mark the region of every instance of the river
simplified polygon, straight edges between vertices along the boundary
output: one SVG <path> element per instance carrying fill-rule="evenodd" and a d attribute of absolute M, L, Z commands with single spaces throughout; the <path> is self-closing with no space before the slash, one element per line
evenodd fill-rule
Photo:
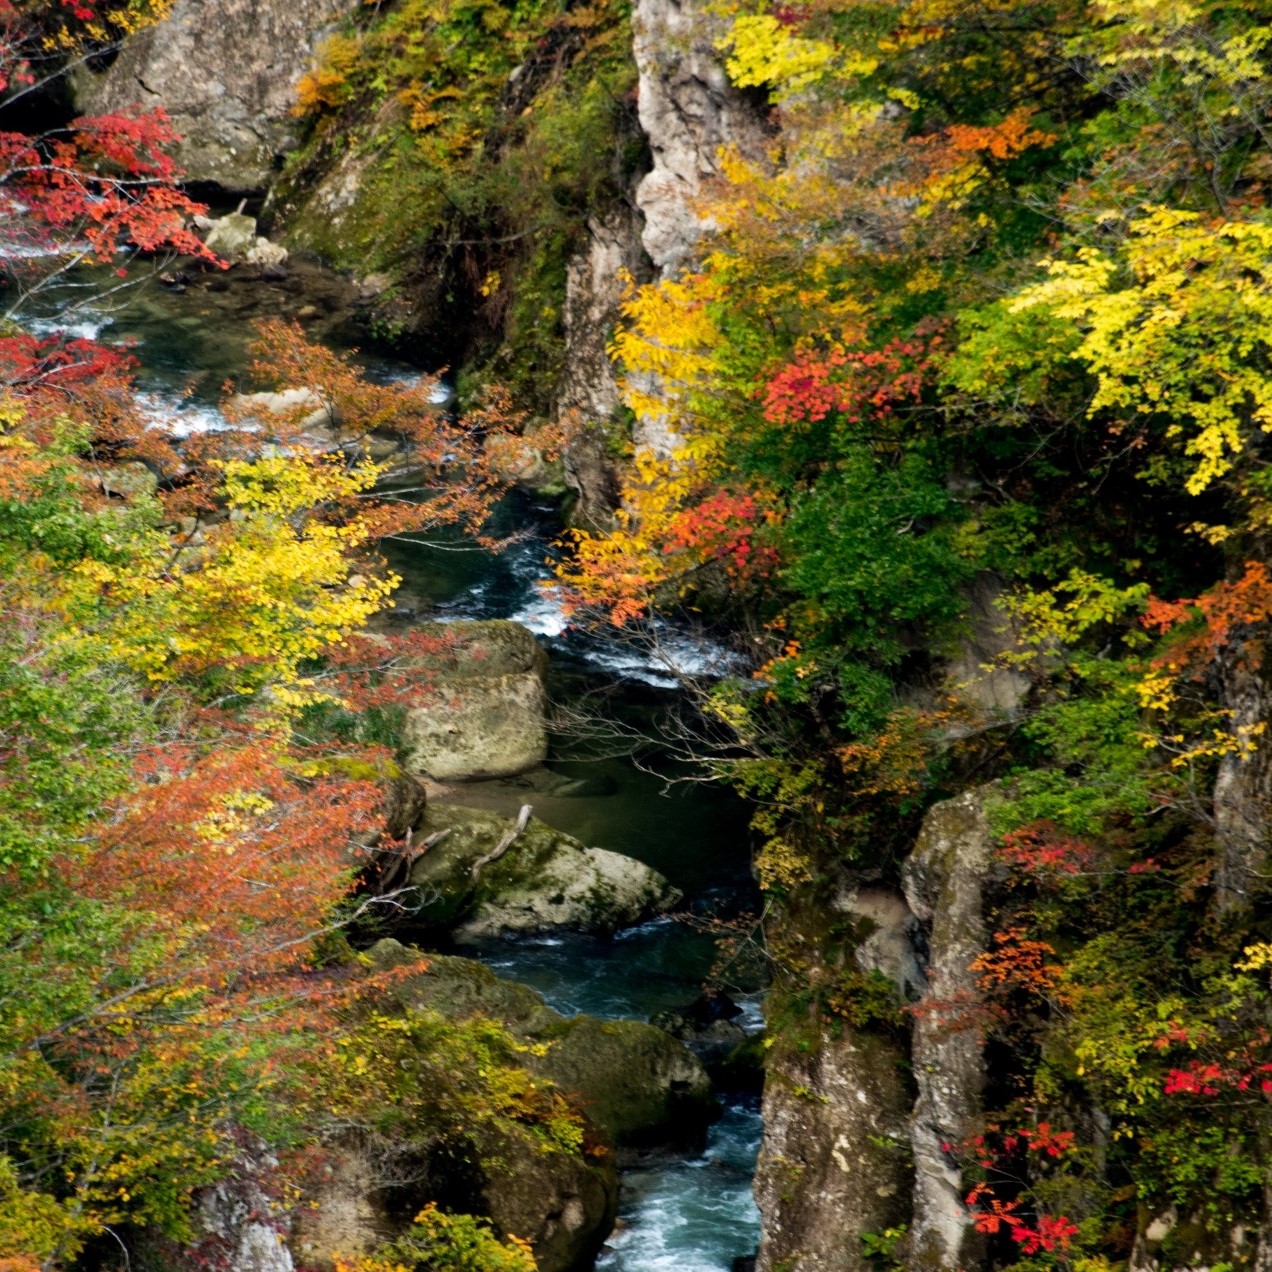
<path fill-rule="evenodd" d="M 626 853 L 659 869 L 686 894 L 688 914 L 651 922 L 605 941 L 574 934 L 493 944 L 476 951 L 499 975 L 531 985 L 564 1014 L 641 1019 L 692 1002 L 719 956 L 709 916 L 730 916 L 753 904 L 745 807 L 718 786 L 673 780 L 686 775 L 657 744 L 658 714 L 677 703 L 682 675 L 708 676 L 733 666 L 733 655 L 703 635 L 664 622 L 644 630 L 639 639 L 572 628 L 550 585 L 549 558 L 557 523 L 553 509 L 515 493 L 500 507 L 501 532 L 520 531 L 523 537 L 501 555 L 393 543 L 386 552 L 403 581 L 395 606 L 417 619 L 508 618 L 528 626 L 549 651 L 551 697 L 560 707 L 587 707 L 591 738 L 560 730 L 544 776 L 466 785 L 462 801 L 510 814 L 527 801 L 544 821 L 595 846 Z M 760 1226 L 750 1187 L 762 1127 L 755 1095 L 723 1092 L 725 1107 L 700 1157 L 660 1159 L 623 1172 L 618 1226 L 596 1263 L 600 1272 L 720 1272 L 755 1250 Z M 156 415 L 174 419 L 185 432 L 217 426 L 218 387 L 243 372 L 249 324 L 224 293 L 179 295 L 150 288 L 107 312 L 91 304 L 64 318 L 53 296 L 31 324 L 43 332 L 65 327 L 77 335 L 132 343 L 141 398 Z M 610 733 L 608 722 L 643 741 L 638 758 L 595 740 Z M 734 985 L 747 1029 L 762 1029 L 758 993 Z M 367 358 L 371 375 L 403 379 L 419 372 L 385 358 Z M 336 344 L 348 338 L 349 331 L 333 325 L 324 333 Z M 276 286 L 280 306 L 293 299 Z"/>

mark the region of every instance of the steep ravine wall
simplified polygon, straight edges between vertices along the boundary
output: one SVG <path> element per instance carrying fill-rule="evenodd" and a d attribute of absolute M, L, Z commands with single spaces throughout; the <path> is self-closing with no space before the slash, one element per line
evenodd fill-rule
<path fill-rule="evenodd" d="M 884 1022 L 822 1014 L 823 994 L 803 1009 L 797 986 L 776 989 L 770 1017 L 773 1032 L 764 1095 L 765 1134 L 754 1188 L 762 1219 L 759 1272 L 868 1272 L 884 1250 L 916 1272 L 981 1266 L 985 1251 L 964 1200 L 968 1189 L 952 1149 L 976 1129 L 985 1077 L 976 976 L 969 966 L 985 946 L 986 887 L 992 876 L 992 839 L 984 811 L 989 789 L 975 789 L 931 807 L 902 869 L 902 888 L 858 880 L 848 871 L 832 891 L 789 900 L 779 919 L 783 957 L 798 966 L 807 985 L 862 984 L 861 976 L 890 982 L 896 1015 Z"/>
<path fill-rule="evenodd" d="M 641 242 L 659 276 L 673 276 L 690 264 L 702 232 L 709 227 L 696 206 L 706 184 L 718 174 L 721 148 L 730 147 L 751 158 L 763 154 L 766 109 L 730 85 L 716 46 L 725 19 L 700 0 L 638 0 L 633 18 L 633 49 L 639 75 L 638 104 L 640 122 L 648 141 L 653 165 L 637 187 L 636 200 L 644 219 Z M 670 456 L 680 444 L 672 422 L 665 416 L 645 416 L 637 423 L 633 444 L 662 459 Z M 657 394 L 657 385 L 641 385 L 642 392 Z"/>

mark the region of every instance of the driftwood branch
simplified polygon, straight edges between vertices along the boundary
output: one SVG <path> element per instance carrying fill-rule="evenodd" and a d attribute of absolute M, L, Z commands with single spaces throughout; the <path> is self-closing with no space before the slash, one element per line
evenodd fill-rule
<path fill-rule="evenodd" d="M 418 845 L 412 845 L 412 831 L 408 829 L 406 839 L 401 849 L 382 850 L 380 858 L 380 875 L 375 889 L 376 895 L 383 896 L 389 892 L 397 885 L 399 877 L 409 873 L 410 866 L 426 851 L 451 833 L 451 828 L 446 827 L 424 838 Z"/>
<path fill-rule="evenodd" d="M 504 855 L 525 830 L 532 812 L 532 805 L 524 804 L 520 809 L 516 823 L 500 840 L 493 850 L 476 861 L 471 868 L 471 880 L 475 883 L 481 870 Z"/>

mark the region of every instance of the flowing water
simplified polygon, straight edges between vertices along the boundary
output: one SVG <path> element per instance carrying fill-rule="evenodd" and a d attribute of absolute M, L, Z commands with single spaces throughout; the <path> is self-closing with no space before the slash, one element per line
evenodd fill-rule
<path fill-rule="evenodd" d="M 641 1019 L 690 1003 L 709 974 L 730 983 L 729 968 L 720 969 L 710 922 L 753 906 L 745 809 L 718 787 L 673 781 L 686 773 L 652 741 L 657 713 L 675 705 L 683 676 L 711 676 L 736 666 L 736 656 L 701 633 L 664 622 L 649 624 L 634 638 L 573 628 L 550 582 L 554 512 L 515 494 L 500 507 L 498 532 L 522 537 L 500 555 L 415 544 L 391 544 L 386 553 L 404 582 L 395 600 L 398 621 L 509 618 L 529 626 L 549 651 L 551 696 L 590 724 L 582 741 L 564 732 L 543 775 L 467 785 L 461 801 L 511 814 L 525 801 L 548 823 L 593 845 L 633 855 L 663 872 L 687 897 L 687 914 L 652 922 L 605 940 L 574 934 L 492 944 L 476 951 L 499 975 L 531 985 L 562 1013 Z M 619 1225 L 597 1262 L 601 1272 L 718 1272 L 755 1250 L 759 1223 L 750 1188 L 761 1128 L 757 1101 L 741 1095 L 729 1098 L 701 1156 L 661 1161 L 623 1173 Z M 90 306 L 60 320 L 55 296 L 31 325 L 44 332 L 64 326 L 76 335 L 132 343 L 142 401 L 186 432 L 218 427 L 217 390 L 243 370 L 252 300 L 237 300 L 229 298 L 142 292 L 110 311 Z M 419 372 L 388 360 L 365 359 L 369 374 L 386 378 L 413 378 Z M 745 1028 L 762 1029 L 758 993 L 738 993 Z M 625 753 L 632 738 L 642 743 L 638 760 Z M 345 335 L 337 325 L 323 334 L 338 344 Z"/>

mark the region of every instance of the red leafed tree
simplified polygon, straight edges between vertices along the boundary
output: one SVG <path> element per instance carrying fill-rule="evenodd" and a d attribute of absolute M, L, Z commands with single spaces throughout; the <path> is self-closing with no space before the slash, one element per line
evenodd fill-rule
<path fill-rule="evenodd" d="M 178 189 L 181 174 L 167 150 L 177 137 L 162 110 L 79 117 L 38 131 L 11 125 L 23 100 L 45 91 L 65 68 L 162 13 L 162 5 L 114 6 L 106 0 L 19 6 L 0 0 L 0 264 L 0 312 L 12 319 L 28 299 L 83 262 L 120 260 L 120 272 L 127 270 L 120 252 L 176 251 L 215 261 L 189 227 L 190 217 L 205 209 Z"/>

